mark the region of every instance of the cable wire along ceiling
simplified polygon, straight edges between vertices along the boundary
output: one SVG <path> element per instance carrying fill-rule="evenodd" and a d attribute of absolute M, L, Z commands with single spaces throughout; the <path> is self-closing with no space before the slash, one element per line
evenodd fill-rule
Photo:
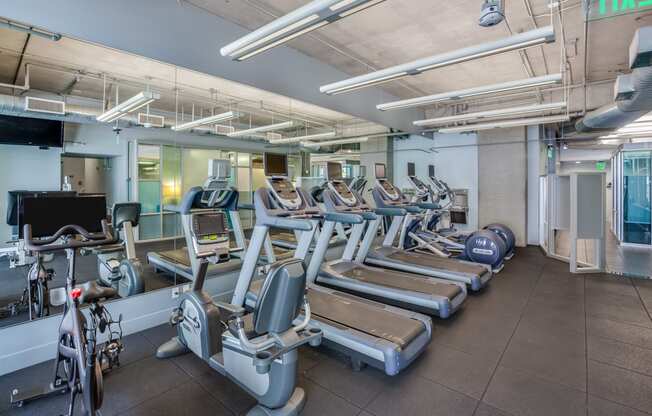
<path fill-rule="evenodd" d="M 315 0 L 275 20 L 221 48 L 220 52 L 222 56 L 231 58 L 233 60 L 241 61 L 245 60 L 328 24 L 349 16 L 370 7 L 383 2 L 385 0 Z"/>
<path fill-rule="evenodd" d="M 408 76 L 420 74 L 427 71 L 480 58 L 515 50 L 527 48 L 545 43 L 551 43 L 555 41 L 554 26 L 548 26 L 494 41 L 420 59 L 381 70 L 325 85 L 319 88 L 321 92 L 329 95 L 333 95 L 348 92 Z"/>

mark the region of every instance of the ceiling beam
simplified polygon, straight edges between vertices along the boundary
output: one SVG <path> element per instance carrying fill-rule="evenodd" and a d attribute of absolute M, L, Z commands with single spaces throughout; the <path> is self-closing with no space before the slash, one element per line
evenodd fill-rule
<path fill-rule="evenodd" d="M 411 121 L 425 117 L 423 111 L 416 109 L 390 113 L 377 111 L 376 104 L 398 99 L 378 88 L 371 88 L 344 96 L 327 96 L 319 92 L 319 86 L 352 76 L 288 47 L 279 47 L 246 62 L 234 62 L 220 55 L 219 48 L 249 32 L 246 29 L 191 5 L 173 0 L 119 0 L 92 2 L 81 0 L 5 0 L 0 3 L 0 16 L 82 40 L 91 42 L 251 86 L 404 131 L 415 131 Z"/>

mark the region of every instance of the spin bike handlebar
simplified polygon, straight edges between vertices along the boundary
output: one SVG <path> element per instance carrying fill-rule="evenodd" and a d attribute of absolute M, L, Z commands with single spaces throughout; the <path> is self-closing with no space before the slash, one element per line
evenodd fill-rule
<path fill-rule="evenodd" d="M 92 233 L 80 226 L 72 224 L 62 227 L 51 237 L 40 239 L 34 239 L 32 236 L 32 229 L 30 224 L 25 224 L 23 229 L 25 238 L 25 248 L 30 251 L 41 253 L 63 250 L 64 249 L 73 249 L 87 247 L 95 247 L 115 243 L 116 240 L 111 233 L 106 220 L 101 220 L 102 232 L 98 233 Z M 72 239 L 62 242 L 57 241 L 64 236 L 71 236 L 73 235 L 80 235 L 86 240 L 80 241 Z"/>

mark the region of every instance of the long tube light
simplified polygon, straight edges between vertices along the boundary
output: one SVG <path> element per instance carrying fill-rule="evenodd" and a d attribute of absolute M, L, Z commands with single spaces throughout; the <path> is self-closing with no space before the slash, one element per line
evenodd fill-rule
<path fill-rule="evenodd" d="M 530 118 L 503 121 L 490 123 L 472 124 L 463 126 L 439 129 L 438 133 L 459 133 L 493 129 L 543 124 L 568 121 L 569 117 L 566 115 Z"/>
<path fill-rule="evenodd" d="M 289 121 L 285 122 L 279 123 L 243 130 L 242 130 L 227 134 L 228 137 L 239 137 L 253 135 L 257 133 L 267 132 L 286 129 L 294 127 L 296 123 L 293 121 Z"/>
<path fill-rule="evenodd" d="M 631 143 L 636 143 L 634 144 L 643 143 L 647 143 L 652 142 L 652 137 L 648 137 L 644 138 L 633 138 L 631 139 Z"/>
<path fill-rule="evenodd" d="M 363 143 L 368 141 L 370 139 L 367 137 L 357 137 L 359 138 L 341 139 L 329 141 L 315 142 L 302 142 L 301 144 L 306 147 L 318 147 L 335 145 L 339 145 L 357 143 Z"/>
<path fill-rule="evenodd" d="M 143 91 L 96 117 L 96 120 L 100 122 L 111 122 L 120 119 L 129 113 L 137 110 L 142 107 L 151 103 L 156 100 L 160 99 L 160 94 L 149 91 Z"/>
<path fill-rule="evenodd" d="M 412 75 L 417 75 L 430 70 L 443 67 L 509 51 L 526 48 L 544 43 L 555 42 L 554 26 L 545 27 L 522 33 L 506 38 L 421 59 L 337 82 L 319 87 L 322 93 L 333 95 L 350 91 Z"/>
<path fill-rule="evenodd" d="M 425 106 L 440 102 L 492 94 L 550 85 L 562 83 L 562 74 L 549 75 L 518 80 L 472 88 L 403 100 L 381 104 L 377 105 L 377 110 L 386 111 L 418 107 Z"/>
<path fill-rule="evenodd" d="M 279 144 L 288 144 L 302 142 L 310 140 L 319 140 L 323 139 L 332 138 L 336 136 L 336 132 L 332 131 L 333 132 L 320 133 L 318 134 L 308 135 L 297 137 L 286 138 L 269 140 L 269 143 L 274 145 Z"/>
<path fill-rule="evenodd" d="M 171 127 L 172 130 L 180 132 L 181 131 L 186 131 L 202 126 L 230 120 L 237 118 L 239 114 L 233 111 L 227 112 L 211 116 L 199 119 Z"/>
<path fill-rule="evenodd" d="M 220 52 L 222 56 L 231 58 L 233 60 L 241 61 L 245 60 L 328 24 L 380 3 L 385 0 L 315 0 L 273 21 L 221 48 Z"/>
<path fill-rule="evenodd" d="M 412 123 L 416 126 L 422 127 L 427 126 L 443 125 L 465 121 L 472 121 L 495 118 L 507 117 L 517 115 L 530 114 L 555 110 L 560 110 L 566 108 L 566 102 L 555 102 L 555 103 L 532 105 L 515 107 L 472 113 L 415 121 Z"/>

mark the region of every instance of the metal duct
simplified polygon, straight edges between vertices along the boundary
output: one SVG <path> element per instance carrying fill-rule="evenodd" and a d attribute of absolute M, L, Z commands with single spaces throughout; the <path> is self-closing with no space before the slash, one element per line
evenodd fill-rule
<path fill-rule="evenodd" d="M 623 98 L 589 113 L 576 123 L 576 131 L 581 132 L 588 132 L 598 130 L 614 130 L 622 127 L 640 118 L 652 110 L 652 67 L 635 67 L 630 74 L 620 76 L 616 83 L 614 95 L 615 98 Z M 649 43 L 640 42 L 641 39 L 652 39 L 652 25 L 638 29 L 630 48 L 630 63 L 641 62 L 637 57 L 648 56 L 651 52 Z"/>

